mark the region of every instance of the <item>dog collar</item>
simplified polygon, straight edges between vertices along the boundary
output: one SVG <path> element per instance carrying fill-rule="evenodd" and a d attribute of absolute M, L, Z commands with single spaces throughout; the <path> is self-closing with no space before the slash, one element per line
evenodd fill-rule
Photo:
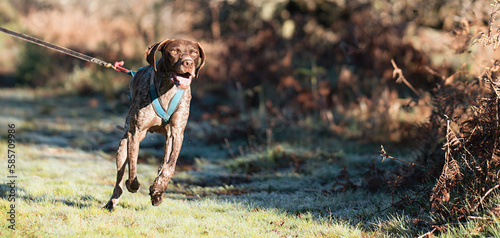
<path fill-rule="evenodd" d="M 167 110 L 164 109 L 160 101 L 160 99 L 158 95 L 156 86 L 154 82 L 154 68 L 151 73 L 150 82 L 150 92 L 152 103 L 153 103 L 153 107 L 157 115 L 162 119 L 164 123 L 168 123 L 170 118 L 174 112 L 175 112 L 182 97 L 185 91 L 185 90 L 181 89 L 177 87 L 177 91 L 171 101 L 169 105 Z"/>

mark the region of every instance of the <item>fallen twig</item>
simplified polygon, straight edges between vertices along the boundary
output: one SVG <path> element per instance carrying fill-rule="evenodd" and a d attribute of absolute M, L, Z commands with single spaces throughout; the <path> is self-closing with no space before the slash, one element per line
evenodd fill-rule
<path fill-rule="evenodd" d="M 480 203 L 481 205 L 483 201 L 493 190 L 498 188 L 499 186 L 500 188 L 500 184 L 498 184 L 496 185 L 487 191 L 480 200 L 470 211 L 471 212 L 475 210 L 479 207 Z"/>
<path fill-rule="evenodd" d="M 423 238 L 432 237 L 435 230 L 436 232 L 437 228 L 434 228 L 434 229 L 418 237 L 419 238 Z"/>
<path fill-rule="evenodd" d="M 406 161 L 399 159 L 396 158 L 389 155 L 388 154 L 385 150 L 383 146 L 384 145 L 381 145 L 380 156 L 382 156 L 382 162 L 384 162 L 387 158 L 398 161 L 409 164 L 409 165 L 414 166 L 420 167 L 425 169 L 429 169 L 428 168 L 418 164 L 411 162 Z"/>
<path fill-rule="evenodd" d="M 469 216 L 466 218 L 470 219 L 479 220 L 491 220 L 491 218 L 481 217 L 473 216 Z"/>

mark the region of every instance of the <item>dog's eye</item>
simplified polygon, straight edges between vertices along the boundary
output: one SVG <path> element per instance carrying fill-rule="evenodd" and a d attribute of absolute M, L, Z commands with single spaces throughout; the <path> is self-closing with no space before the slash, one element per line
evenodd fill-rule
<path fill-rule="evenodd" d="M 178 51 L 174 49 L 169 51 L 171 52 L 170 53 L 175 55 L 176 53 L 177 55 Z"/>
<path fill-rule="evenodd" d="M 193 56 L 197 56 L 198 54 L 198 52 L 196 51 L 194 51 L 191 53 Z"/>

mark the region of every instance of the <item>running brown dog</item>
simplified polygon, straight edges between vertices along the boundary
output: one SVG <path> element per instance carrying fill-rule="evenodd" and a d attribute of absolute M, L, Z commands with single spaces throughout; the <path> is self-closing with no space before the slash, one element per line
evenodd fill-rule
<path fill-rule="evenodd" d="M 163 162 L 159 168 L 157 177 L 149 189 L 153 207 L 162 203 L 162 196 L 170 180 L 174 173 L 176 162 L 180 152 L 184 135 L 183 134 L 188 120 L 191 95 L 190 85 L 193 78 L 197 77 L 205 62 L 205 52 L 199 43 L 186 40 L 167 40 L 155 43 L 146 50 L 145 55 L 147 61 L 150 65 L 142 68 L 133 76 L 130 83 L 131 99 L 131 104 L 124 128 L 124 134 L 120 141 L 116 157 L 117 173 L 117 178 L 113 193 L 109 201 L 104 208 L 111 210 L 116 206 L 122 194 L 123 178 L 127 161 L 129 169 L 129 178 L 125 183 L 128 191 L 135 194 L 140 188 L 136 170 L 139 148 L 139 144 L 145 137 L 147 132 L 156 132 L 165 135 L 165 142 Z M 155 86 L 161 107 L 167 109 L 178 90 L 183 89 L 184 91 L 175 111 L 167 122 L 157 114 L 157 110 L 153 104 L 151 86 Z M 156 62 L 156 54 L 159 50 L 163 56 Z"/>

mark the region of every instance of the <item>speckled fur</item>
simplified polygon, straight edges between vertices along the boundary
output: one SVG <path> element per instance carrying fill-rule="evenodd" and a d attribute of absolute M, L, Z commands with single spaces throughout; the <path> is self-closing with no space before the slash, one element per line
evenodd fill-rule
<path fill-rule="evenodd" d="M 176 84 L 171 76 L 190 73 L 194 79 L 205 62 L 205 53 L 198 43 L 184 40 L 166 40 L 154 44 L 146 50 L 146 59 L 151 65 L 138 71 L 132 79 L 130 85 L 132 100 L 128 115 L 125 122 L 124 133 L 120 141 L 116 157 L 117 173 L 117 178 L 113 193 L 105 208 L 111 211 L 116 205 L 123 192 L 123 177 L 127 162 L 129 169 L 129 178 L 125 183 L 128 191 L 134 193 L 141 187 L 137 177 L 137 160 L 139 149 L 139 144 L 144 138 L 147 132 L 156 132 L 165 135 L 165 144 L 163 161 L 158 170 L 158 175 L 150 189 L 152 205 L 157 206 L 162 202 L 162 196 L 174 172 L 176 163 L 182 144 L 184 130 L 188 121 L 191 96 L 191 90 L 190 86 Z M 172 115 L 168 124 L 164 123 L 162 119 L 156 113 L 153 107 L 149 89 L 151 73 L 154 73 L 154 82 L 157 87 L 161 104 L 166 109 L 179 87 L 184 87 L 185 91 L 176 111 Z M 162 51 L 162 58 L 156 61 L 155 56 L 157 51 Z M 178 50 L 176 54 L 170 53 L 174 48 Z M 193 49 L 199 52 L 194 56 Z"/>

